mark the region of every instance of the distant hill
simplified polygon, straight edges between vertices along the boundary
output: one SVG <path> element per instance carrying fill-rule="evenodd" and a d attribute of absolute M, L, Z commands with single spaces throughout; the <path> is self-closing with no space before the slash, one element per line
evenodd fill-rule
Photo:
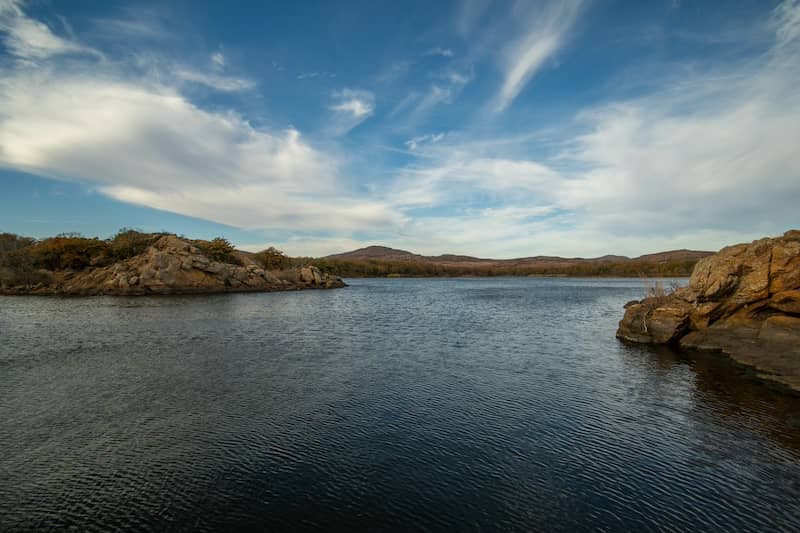
<path fill-rule="evenodd" d="M 698 260 L 713 254 L 712 252 L 702 251 L 698 251 L 683 249 L 676 250 L 643 255 L 636 258 L 636 260 L 645 261 L 662 261 L 689 260 Z"/>
<path fill-rule="evenodd" d="M 444 254 L 436 256 L 426 256 L 403 250 L 375 245 L 343 253 L 335 254 L 316 260 L 330 271 L 347 277 L 392 275 L 427 276 L 555 275 L 574 276 L 688 276 L 695 263 L 714 252 L 687 250 L 683 249 L 649 254 L 634 258 L 616 255 L 606 255 L 594 258 L 538 256 L 510 259 L 493 259 L 451 254 Z"/>
<path fill-rule="evenodd" d="M 384 259 L 407 258 L 419 258 L 423 257 L 404 250 L 395 249 L 383 246 L 374 245 L 347 252 L 327 256 L 327 258 L 334 259 L 352 260 L 363 259 Z"/>
<path fill-rule="evenodd" d="M 327 256 L 323 259 L 348 260 L 418 260 L 437 263 L 486 263 L 509 264 L 526 264 L 581 263 L 641 261 L 666 261 L 697 260 L 715 253 L 708 251 L 700 251 L 684 249 L 660 252 L 639 256 L 635 258 L 617 255 L 606 255 L 594 258 L 582 258 L 578 257 L 568 258 L 556 256 L 538 256 L 510 259 L 496 259 L 450 254 L 444 254 L 436 256 L 425 256 L 404 250 L 377 245 L 373 245 L 351 251 Z"/>

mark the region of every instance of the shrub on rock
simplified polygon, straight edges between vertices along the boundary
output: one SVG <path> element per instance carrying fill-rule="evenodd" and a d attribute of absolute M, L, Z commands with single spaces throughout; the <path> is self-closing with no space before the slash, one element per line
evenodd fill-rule
<path fill-rule="evenodd" d="M 198 248 L 211 260 L 216 261 L 234 264 L 239 264 L 241 263 L 238 258 L 234 255 L 235 248 L 228 240 L 222 237 L 218 237 L 208 241 L 198 241 L 197 244 Z"/>

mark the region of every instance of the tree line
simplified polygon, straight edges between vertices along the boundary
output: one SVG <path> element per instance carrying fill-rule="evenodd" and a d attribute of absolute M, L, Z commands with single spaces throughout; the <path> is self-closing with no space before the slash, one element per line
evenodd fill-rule
<path fill-rule="evenodd" d="M 342 277 L 390 277 L 394 276 L 417 277 L 459 277 L 474 276 L 481 277 L 504 276 L 554 276 L 577 277 L 685 277 L 691 275 L 697 260 L 645 261 L 640 260 L 597 262 L 584 262 L 567 265 L 505 265 L 501 263 L 475 264 L 445 264 L 422 260 L 387 260 L 375 259 L 351 260 L 323 258 L 313 260 L 314 264 L 324 272 Z"/>

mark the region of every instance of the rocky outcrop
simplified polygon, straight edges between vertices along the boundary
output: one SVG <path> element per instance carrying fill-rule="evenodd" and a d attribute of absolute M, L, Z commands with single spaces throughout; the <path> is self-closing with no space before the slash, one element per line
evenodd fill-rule
<path fill-rule="evenodd" d="M 311 266 L 289 272 L 287 276 L 279 277 L 274 273 L 266 270 L 248 254 L 235 251 L 235 258 L 241 265 L 211 260 L 192 244 L 173 235 L 167 235 L 160 238 L 144 252 L 126 260 L 100 268 L 93 268 L 79 272 L 63 271 L 50 273 L 50 283 L 28 287 L 11 287 L 2 291 L 8 294 L 106 295 L 182 294 L 199 293 L 295 290 L 309 288 L 334 288 L 346 286 L 341 279 L 324 274 L 315 267 Z"/>
<path fill-rule="evenodd" d="M 686 348 L 723 351 L 737 361 L 754 367 L 760 376 L 783 383 L 800 392 L 800 230 L 792 230 L 777 238 L 766 238 L 725 248 L 716 254 L 700 260 L 695 267 L 688 286 L 662 296 L 655 296 L 628 303 L 617 332 L 619 338 L 630 342 L 660 344 L 674 343 Z"/>

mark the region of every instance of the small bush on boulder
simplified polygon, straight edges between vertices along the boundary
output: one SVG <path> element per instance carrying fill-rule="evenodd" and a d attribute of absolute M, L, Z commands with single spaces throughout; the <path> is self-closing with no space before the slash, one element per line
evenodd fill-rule
<path fill-rule="evenodd" d="M 226 238 L 218 237 L 208 241 L 197 241 L 198 248 L 210 259 L 216 261 L 240 265 L 241 261 L 234 255 L 235 248 Z"/>
<path fill-rule="evenodd" d="M 121 228 L 118 232 L 109 242 L 111 252 L 111 256 L 114 261 L 124 260 L 138 255 L 142 253 L 159 238 L 159 235 L 148 234 L 129 228 Z"/>
<path fill-rule="evenodd" d="M 273 247 L 268 248 L 255 254 L 254 257 L 258 262 L 262 264 L 265 269 L 270 270 L 277 270 L 284 269 L 290 266 L 291 260 L 284 252 Z"/>

